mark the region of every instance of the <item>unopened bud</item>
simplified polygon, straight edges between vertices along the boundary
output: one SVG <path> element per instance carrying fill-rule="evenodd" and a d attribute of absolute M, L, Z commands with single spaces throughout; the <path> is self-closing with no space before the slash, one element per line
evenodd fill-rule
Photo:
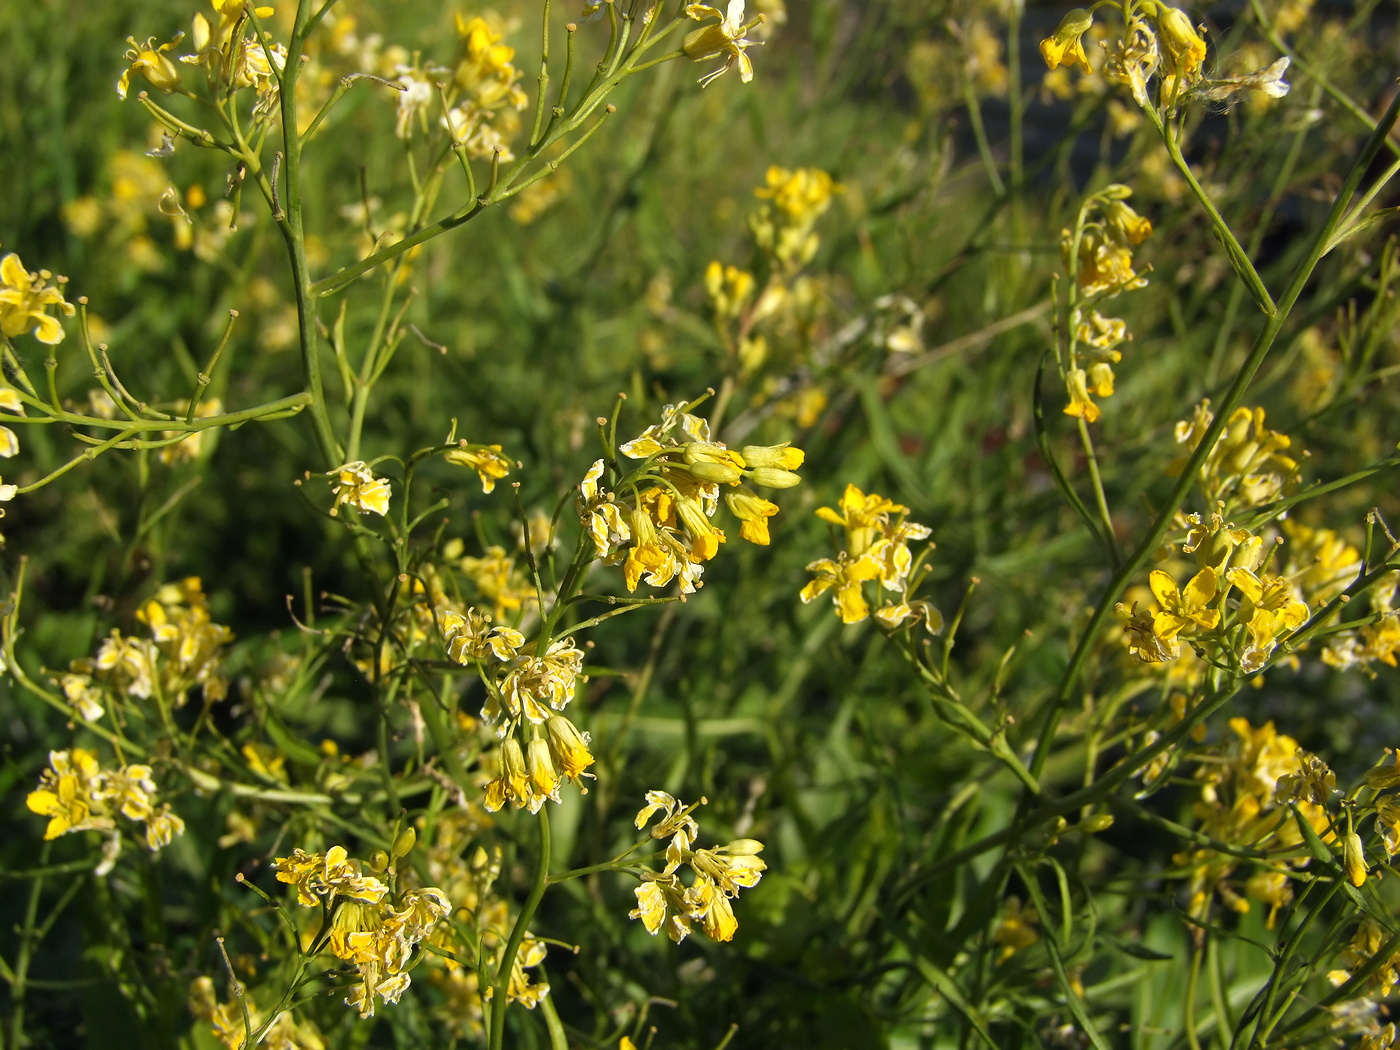
<path fill-rule="evenodd" d="M 730 464 L 703 460 L 698 462 L 688 463 L 685 468 L 690 474 L 702 481 L 728 485 L 737 484 L 742 476 L 738 468 Z"/>
<path fill-rule="evenodd" d="M 788 470 L 772 467 L 757 467 L 748 475 L 753 484 L 760 487 L 779 489 L 786 489 L 798 485 L 801 481 L 800 476 Z"/>
<path fill-rule="evenodd" d="M 403 829 L 395 839 L 392 848 L 392 854 L 396 859 L 407 856 L 412 850 L 416 842 L 416 829 L 410 826 Z"/>

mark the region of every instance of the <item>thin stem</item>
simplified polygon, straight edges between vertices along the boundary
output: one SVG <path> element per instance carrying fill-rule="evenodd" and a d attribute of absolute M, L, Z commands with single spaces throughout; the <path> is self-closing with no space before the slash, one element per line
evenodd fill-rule
<path fill-rule="evenodd" d="M 529 895 L 518 916 L 498 967 L 491 1003 L 489 1050 L 502 1050 L 508 991 L 515 960 L 528 927 L 548 885 L 548 872 L 550 863 L 551 839 L 547 807 L 537 814 L 539 834 L 539 851 L 534 879 Z"/>

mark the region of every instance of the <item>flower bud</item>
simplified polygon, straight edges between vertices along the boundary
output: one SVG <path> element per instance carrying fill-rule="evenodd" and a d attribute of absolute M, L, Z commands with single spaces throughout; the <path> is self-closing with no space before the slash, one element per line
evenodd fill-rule
<path fill-rule="evenodd" d="M 748 856 L 755 855 L 763 851 L 764 844 L 755 839 L 747 838 L 742 838 L 731 841 L 722 850 L 732 856 Z"/>
<path fill-rule="evenodd" d="M 801 482 L 800 476 L 788 470 L 771 467 L 757 467 L 748 475 L 753 484 L 762 487 L 778 489 L 784 489 L 794 487 Z"/>
<path fill-rule="evenodd" d="M 1065 15 L 1052 35 L 1040 42 L 1040 50 L 1048 68 L 1053 69 L 1062 66 L 1073 66 L 1078 64 L 1085 74 L 1092 74 L 1092 68 L 1083 47 L 1082 37 L 1092 26 L 1093 20 L 1090 12 L 1082 8 L 1074 8 Z"/>
<path fill-rule="evenodd" d="M 1354 887 L 1360 887 L 1365 881 L 1367 874 L 1367 865 L 1365 859 L 1363 846 L 1359 835 L 1353 831 L 1346 835 L 1343 842 L 1343 861 L 1348 879 Z"/>
<path fill-rule="evenodd" d="M 403 829 L 395 839 L 392 848 L 392 854 L 396 859 L 407 856 L 412 850 L 416 842 L 416 831 L 414 827 L 410 826 Z"/>
<path fill-rule="evenodd" d="M 700 481 L 729 485 L 737 484 L 742 476 L 738 468 L 728 463 L 722 463 L 702 460 L 697 462 L 686 464 L 685 470 Z"/>
<path fill-rule="evenodd" d="M 804 450 L 791 446 L 789 442 L 777 445 L 767 446 L 745 446 L 740 450 L 740 454 L 748 466 L 755 468 L 763 467 L 778 468 L 788 471 L 793 471 L 802 466 L 805 458 Z"/>
<path fill-rule="evenodd" d="M 527 761 L 530 784 L 536 795 L 554 798 L 557 802 L 558 790 L 561 782 L 560 777 L 553 764 L 547 742 L 544 738 L 536 737 L 529 741 L 527 748 Z"/>
<path fill-rule="evenodd" d="M 1158 29 L 1168 68 L 1171 72 L 1190 77 L 1199 72 L 1207 51 L 1206 43 L 1184 12 L 1177 8 L 1161 3 L 1157 21 Z"/>
<path fill-rule="evenodd" d="M 568 718 L 555 714 L 547 720 L 545 726 L 551 753 L 557 768 L 572 780 L 584 774 L 584 770 L 595 761 L 588 749 L 590 739 L 589 734 L 581 732 Z"/>

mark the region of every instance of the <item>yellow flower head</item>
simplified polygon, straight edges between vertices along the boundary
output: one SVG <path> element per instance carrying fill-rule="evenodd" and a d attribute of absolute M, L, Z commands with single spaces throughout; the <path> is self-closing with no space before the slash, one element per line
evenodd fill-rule
<path fill-rule="evenodd" d="M 502 445 L 469 445 L 463 442 L 460 447 L 450 450 L 444 454 L 444 459 L 451 464 L 469 467 L 477 472 L 482 484 L 483 493 L 493 492 L 496 480 L 506 477 L 512 465 L 511 461 L 501 454 Z"/>
<path fill-rule="evenodd" d="M 1086 75 L 1093 72 L 1083 46 L 1082 37 L 1092 27 L 1093 17 L 1086 9 L 1076 8 L 1066 14 L 1053 34 L 1040 42 L 1040 50 L 1048 68 L 1052 70 L 1062 66 L 1069 67 L 1078 65 Z"/>
<path fill-rule="evenodd" d="M 1161 608 L 1154 618 L 1154 629 L 1157 636 L 1164 639 L 1173 638 L 1191 624 L 1208 631 L 1219 624 L 1220 611 L 1207 608 L 1218 592 L 1218 580 L 1214 570 L 1208 567 L 1201 570 L 1189 581 L 1184 589 L 1179 589 L 1170 575 L 1161 570 L 1155 570 L 1150 574 L 1149 583 L 1153 594 Z"/>
<path fill-rule="evenodd" d="M 1066 375 L 1066 385 L 1070 400 L 1063 410 L 1065 414 L 1082 419 L 1087 423 L 1094 423 L 1101 415 L 1101 409 L 1091 398 L 1088 386 L 1088 376 L 1085 370 L 1076 368 L 1069 371 Z"/>
<path fill-rule="evenodd" d="M 117 92 L 121 99 L 126 99 L 133 74 L 139 73 L 155 88 L 165 94 L 171 94 L 179 87 L 180 81 L 179 69 L 165 53 L 178 45 L 185 35 L 181 31 L 169 42 L 156 46 L 154 38 L 150 38 L 143 44 L 138 44 L 134 37 L 127 40 L 131 46 L 124 56 L 129 65 L 118 81 Z"/>
<path fill-rule="evenodd" d="M 686 56 L 697 62 L 724 56 L 724 65 L 699 80 L 703 88 L 734 65 L 738 65 L 742 83 L 750 83 L 753 77 L 752 64 L 744 50 L 755 42 L 745 36 L 745 32 L 764 21 L 764 16 L 760 15 L 746 23 L 744 19 L 745 0 L 730 0 L 725 14 L 706 4 L 693 3 L 686 6 L 685 15 L 696 20 L 718 18 L 719 22 L 691 31 L 683 40 L 682 49 Z"/>
<path fill-rule="evenodd" d="M 73 316 L 76 308 L 64 300 L 61 286 L 67 279 L 59 276 L 51 286 L 48 281 L 55 279 L 49 271 L 27 272 L 16 254 L 8 253 L 0 261 L 0 332 L 11 338 L 31 330 L 38 341 L 52 345 L 62 341 L 65 334 L 59 322 L 45 311 L 48 306 L 57 306 L 65 316 Z"/>
<path fill-rule="evenodd" d="M 823 170 L 812 168 L 785 169 L 777 166 L 769 166 L 765 176 L 766 185 L 755 189 L 754 194 L 761 199 L 770 199 L 789 224 L 805 228 L 828 209 L 833 195 L 843 191 L 844 187 L 834 181 L 830 174 Z"/>
<path fill-rule="evenodd" d="M 1198 77 L 1207 52 L 1207 45 L 1186 14 L 1177 8 L 1162 4 L 1159 9 L 1157 24 L 1166 67 L 1169 73 L 1191 81 Z"/>
<path fill-rule="evenodd" d="M 375 478 L 368 464 L 362 461 L 354 461 L 326 473 L 336 479 L 333 486 L 334 502 L 330 512 L 334 516 L 342 504 L 347 504 L 359 510 L 383 515 L 387 514 L 391 488 L 389 479 Z"/>
<path fill-rule="evenodd" d="M 910 508 L 895 503 L 875 493 L 867 495 L 852 484 L 848 484 L 839 504 L 839 510 L 827 507 L 820 508 L 815 512 L 819 518 L 830 523 L 843 526 L 846 532 L 846 549 L 852 558 L 859 558 L 871 547 L 877 535 L 889 521 L 890 514 L 907 514 Z"/>

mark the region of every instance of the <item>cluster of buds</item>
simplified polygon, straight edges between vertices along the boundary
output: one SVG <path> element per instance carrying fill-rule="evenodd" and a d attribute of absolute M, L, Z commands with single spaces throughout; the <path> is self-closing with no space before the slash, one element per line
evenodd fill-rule
<path fill-rule="evenodd" d="M 827 211 L 834 195 L 844 190 L 826 171 L 813 168 L 786 169 L 770 165 L 765 176 L 765 185 L 755 190 L 755 196 L 765 202 L 750 218 L 749 224 L 759 248 L 774 260 L 778 269 L 791 272 L 808 263 L 814 257 L 820 242 L 814 228 L 818 219 Z"/>
<path fill-rule="evenodd" d="M 1121 5 L 1125 16 L 1123 37 L 1112 45 L 1105 44 L 1108 54 L 1104 68 L 1107 79 L 1129 88 L 1136 103 L 1145 109 L 1153 106 L 1149 88 L 1154 78 L 1159 78 L 1159 100 L 1164 110 L 1174 109 L 1187 95 L 1196 94 L 1212 101 L 1226 100 L 1251 91 L 1275 98 L 1282 97 L 1290 89 L 1283 77 L 1289 64 L 1286 57 L 1255 73 L 1216 80 L 1206 80 L 1203 70 L 1208 48 L 1202 32 L 1181 9 L 1159 0 L 1139 0 Z M 1090 10 L 1075 8 L 1065 15 L 1053 33 L 1039 44 L 1048 68 L 1077 67 L 1088 77 L 1095 72 L 1083 45 L 1083 37 L 1092 29 L 1094 18 Z"/>
<path fill-rule="evenodd" d="M 50 818 L 43 838 L 50 840 L 71 832 L 90 830 L 115 832 L 117 815 L 145 824 L 144 837 L 148 849 L 156 852 L 184 832 L 184 821 L 172 812 L 168 804 L 158 804 L 151 766 L 134 763 L 110 770 L 102 770 L 96 753 L 80 748 L 70 750 L 50 752 L 48 769 L 42 772 L 38 788 L 27 795 L 26 804 L 32 812 Z M 120 837 L 113 833 L 101 873 L 109 870 L 120 846 Z"/>
<path fill-rule="evenodd" d="M 764 849 L 763 843 L 745 837 L 713 849 L 692 849 L 700 830 L 691 813 L 706 800 L 688 807 L 664 791 L 649 791 L 646 795 L 647 805 L 636 815 L 635 826 L 642 830 L 656 814 L 662 814 L 660 822 L 649 831 L 654 840 L 670 839 L 665 850 L 666 864 L 660 873 L 648 871 L 635 891 L 638 905 L 628 916 L 641 919 L 648 932 L 654 935 L 664 928 L 672 941 L 678 943 L 692 932 L 692 923 L 699 922 L 706 934 L 716 941 L 730 941 L 738 927 L 731 902 L 741 889 L 756 885 L 767 865 L 758 855 Z M 687 887 L 678 873 L 682 865 L 688 866 L 693 877 Z"/>
<path fill-rule="evenodd" d="M 198 686 L 209 701 L 221 700 L 227 695 L 228 683 L 222 664 L 225 649 L 234 639 L 231 629 L 213 622 L 199 577 L 189 577 L 177 583 L 166 584 L 136 614 L 152 635 L 147 639 L 125 636 L 116 628 L 100 645 L 94 658 L 73 661 L 68 674 L 60 677 L 60 685 L 80 715 L 91 720 L 103 712 L 95 686 L 100 684 L 119 696 L 157 700 L 175 707 L 183 706 L 191 690 Z"/>
<path fill-rule="evenodd" d="M 601 458 L 592 465 L 581 484 L 580 518 L 592 539 L 599 557 L 608 564 L 622 563 L 626 588 L 633 592 L 642 581 L 657 589 L 677 580 L 682 593 L 692 593 L 700 586 L 705 563 L 715 556 L 727 535 L 712 523 L 723 491 L 725 505 L 740 523 L 740 538 L 761 546 L 769 543 L 768 520 L 779 508 L 744 484 L 745 480 L 758 488 L 786 489 L 801 482 L 795 471 L 803 463 L 804 451 L 789 445 L 746 446 L 736 451 L 710 438 L 709 422 L 687 411 L 693 404 L 665 405 L 661 423 L 649 427 L 637 438 L 620 446 L 624 456 L 645 462 L 609 488 L 601 486 L 606 464 Z"/>
<path fill-rule="evenodd" d="M 1291 448 L 1291 439 L 1281 432 L 1270 430 L 1264 425 L 1265 413 L 1262 407 L 1248 408 L 1241 405 L 1231 414 L 1227 426 L 1207 456 L 1198 473 L 1198 482 L 1207 501 L 1224 503 L 1235 511 L 1258 507 L 1283 497 L 1295 486 L 1299 476 L 1298 461 L 1285 453 Z M 1203 439 L 1214 418 L 1207 398 L 1197 406 L 1191 418 L 1176 423 L 1175 438 L 1184 451 L 1167 467 L 1168 476 L 1178 476 Z"/>
<path fill-rule="evenodd" d="M 907 544 L 929 537 L 930 528 L 904 519 L 909 509 L 872 492 L 868 495 L 849 483 L 837 508 L 821 507 L 815 513 L 824 521 L 844 528 L 844 545 L 835 559 L 818 559 L 806 567 L 815 577 L 804 586 L 799 597 L 807 604 L 829 590 L 838 615 L 844 624 L 860 623 L 872 614 L 864 584 L 877 580 L 879 590 L 892 592 L 897 598 L 884 600 L 874 612 L 875 619 L 887 629 L 894 629 L 907 621 L 922 622 L 931 633 L 939 633 L 944 623 L 940 612 L 927 601 L 910 598 L 923 574 Z"/>
<path fill-rule="evenodd" d="M 345 848 L 337 845 L 322 853 L 309 854 L 298 848 L 288 857 L 277 858 L 274 865 L 277 880 L 295 887 L 298 904 L 308 907 L 323 906 L 328 914 L 318 938 L 336 958 L 355 964 L 361 979 L 344 1001 L 366 1018 L 374 1015 L 376 996 L 386 1004 L 396 1003 L 411 983 L 408 973 L 414 950 L 453 909 L 444 891 L 431 886 L 406 890 L 394 901 L 388 884 L 376 875 L 363 875 L 361 862 L 349 859 Z M 408 854 L 416 836 L 411 828 L 396 839 L 393 852 L 396 859 Z M 384 872 L 390 859 L 381 852 L 371 863 L 372 870 Z"/>
<path fill-rule="evenodd" d="M 1152 223 L 1126 203 L 1133 191 L 1125 185 L 1113 184 L 1085 199 L 1074 230 L 1061 231 L 1062 260 L 1078 291 L 1071 299 L 1067 325 L 1068 349 L 1062 363 L 1069 400 L 1063 412 L 1093 424 L 1102 413 L 1094 399 L 1113 395 L 1115 378 L 1112 366 L 1122 359 L 1120 347 L 1131 338 L 1124 321 L 1099 314 L 1097 304 L 1120 293 L 1145 287 L 1147 279 L 1134 271 L 1132 249 L 1152 235 Z"/>
<path fill-rule="evenodd" d="M 1311 611 L 1291 578 L 1265 570 L 1269 560 L 1262 538 L 1225 522 L 1218 510 L 1206 522 L 1196 513 L 1184 519 L 1189 528 L 1182 552 L 1194 555 L 1198 570 L 1184 586 L 1179 586 L 1171 574 L 1158 568 L 1149 575 L 1149 585 L 1158 608 L 1139 613 L 1135 602 L 1131 608 L 1117 607 L 1126 618 L 1129 652 L 1149 665 L 1174 660 L 1180 655 L 1180 639 L 1195 639 L 1197 643 L 1216 642 L 1235 655 L 1241 671 L 1251 675 L 1266 666 L 1280 640 L 1307 622 Z"/>

